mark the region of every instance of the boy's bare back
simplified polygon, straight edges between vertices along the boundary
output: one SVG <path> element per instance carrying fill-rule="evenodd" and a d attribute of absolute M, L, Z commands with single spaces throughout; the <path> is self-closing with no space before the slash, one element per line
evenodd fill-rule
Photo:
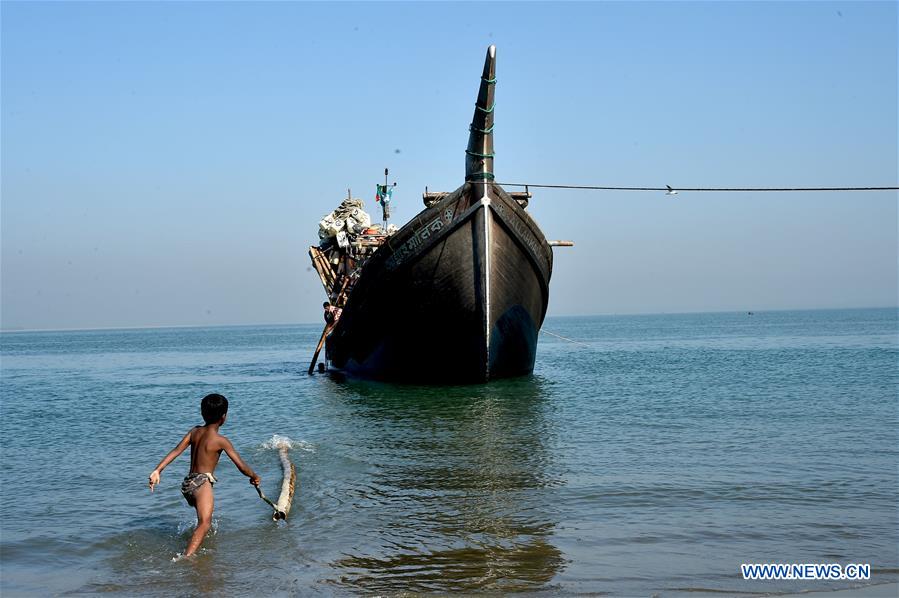
<path fill-rule="evenodd" d="M 226 438 L 216 431 L 206 426 L 197 426 L 189 432 L 189 442 L 191 450 L 190 457 L 190 473 L 213 472 L 217 466 L 222 449 L 220 439 Z"/>
<path fill-rule="evenodd" d="M 256 477 L 242 460 L 229 440 L 218 432 L 218 425 L 206 425 L 204 426 L 197 426 L 189 431 L 185 438 L 188 442 L 191 450 L 190 457 L 190 473 L 213 473 L 219 461 L 222 451 L 224 451 L 242 473 L 251 477 Z"/>

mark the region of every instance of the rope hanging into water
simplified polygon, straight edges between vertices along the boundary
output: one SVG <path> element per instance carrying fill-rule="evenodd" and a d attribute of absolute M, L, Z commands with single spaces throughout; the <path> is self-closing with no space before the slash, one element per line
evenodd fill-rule
<path fill-rule="evenodd" d="M 589 349 L 593 348 L 588 345 L 549 331 L 542 327 L 540 331 L 545 333 L 558 338 L 572 343 Z"/>
<path fill-rule="evenodd" d="M 697 187 L 693 188 L 681 187 L 631 187 L 609 186 L 574 185 L 538 184 L 513 183 L 503 182 L 497 184 L 505 186 L 564 189 L 599 190 L 608 191 L 657 191 L 668 192 L 672 191 L 685 192 L 805 192 L 828 191 L 892 191 L 899 190 L 898 186 L 870 187 L 789 187 L 783 188 L 761 187 L 748 187 L 744 188 L 734 187 Z"/>

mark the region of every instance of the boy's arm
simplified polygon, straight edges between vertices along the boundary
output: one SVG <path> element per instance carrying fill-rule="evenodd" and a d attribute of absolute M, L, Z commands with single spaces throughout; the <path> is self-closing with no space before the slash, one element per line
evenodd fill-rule
<path fill-rule="evenodd" d="M 245 464 L 231 443 L 227 438 L 222 437 L 223 449 L 241 473 L 250 478 L 250 483 L 255 486 L 259 485 L 261 479 L 250 467 Z"/>
<path fill-rule="evenodd" d="M 168 453 L 151 473 L 149 477 L 149 485 L 151 492 L 154 490 L 155 485 L 159 483 L 161 472 L 190 445 L 190 441 L 191 431 L 188 432 L 173 450 Z"/>

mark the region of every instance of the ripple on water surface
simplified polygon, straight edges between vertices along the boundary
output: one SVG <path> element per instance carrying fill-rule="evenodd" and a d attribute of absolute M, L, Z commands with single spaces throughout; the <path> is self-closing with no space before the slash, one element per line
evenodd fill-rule
<path fill-rule="evenodd" d="M 741 562 L 871 562 L 878 582 L 897 578 L 896 310 L 852 310 L 835 312 L 791 312 L 548 319 L 546 328 L 581 344 L 541 335 L 535 375 L 478 386 L 440 388 L 390 385 L 305 375 L 308 348 L 318 339 L 318 326 L 3 334 L 2 339 L 2 459 L 0 466 L 4 594 L 111 593 L 134 595 L 243 594 L 399 594 L 405 592 L 511 592 L 647 594 L 703 589 L 732 593 L 814 589 L 787 582 L 748 583 L 737 577 Z M 206 392 L 223 392 L 232 404 L 224 432 L 259 474 L 267 495 L 276 495 L 281 483 L 280 446 L 287 445 L 299 477 L 294 506 L 287 523 L 276 524 L 245 478 L 225 461 L 217 471 L 215 527 L 198 558 L 172 562 L 191 534 L 194 516 L 177 491 L 187 460 L 184 456 L 167 469 L 156 493 L 146 491 L 148 470 L 199 420 L 198 401 Z"/>

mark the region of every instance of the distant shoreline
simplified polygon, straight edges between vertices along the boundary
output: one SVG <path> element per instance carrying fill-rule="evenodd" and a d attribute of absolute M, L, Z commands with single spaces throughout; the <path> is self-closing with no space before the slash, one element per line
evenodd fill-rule
<path fill-rule="evenodd" d="M 106 331 L 128 331 L 182 329 L 246 328 L 252 328 L 319 325 L 317 321 L 312 322 L 225 324 L 202 324 L 113 326 L 58 328 L 8 328 L 0 329 L 0 334 L 8 334 L 46 332 L 83 332 Z M 899 306 L 867 306 L 863 307 L 794 308 L 784 309 L 698 311 L 644 312 L 610 312 L 590 314 L 549 314 L 546 318 L 580 318 L 603 317 L 640 316 L 661 316 L 744 313 L 760 314 L 769 313 L 799 312 L 837 311 L 886 310 L 899 310 Z"/>
<path fill-rule="evenodd" d="M 160 330 L 177 329 L 201 329 L 224 328 L 250 328 L 296 326 L 317 325 L 316 321 L 304 323 L 283 323 L 261 324 L 211 324 L 207 325 L 199 324 L 169 325 L 125 326 L 93 327 L 53 328 L 16 328 L 0 329 L 0 334 L 32 333 L 37 332 L 82 332 Z"/>

